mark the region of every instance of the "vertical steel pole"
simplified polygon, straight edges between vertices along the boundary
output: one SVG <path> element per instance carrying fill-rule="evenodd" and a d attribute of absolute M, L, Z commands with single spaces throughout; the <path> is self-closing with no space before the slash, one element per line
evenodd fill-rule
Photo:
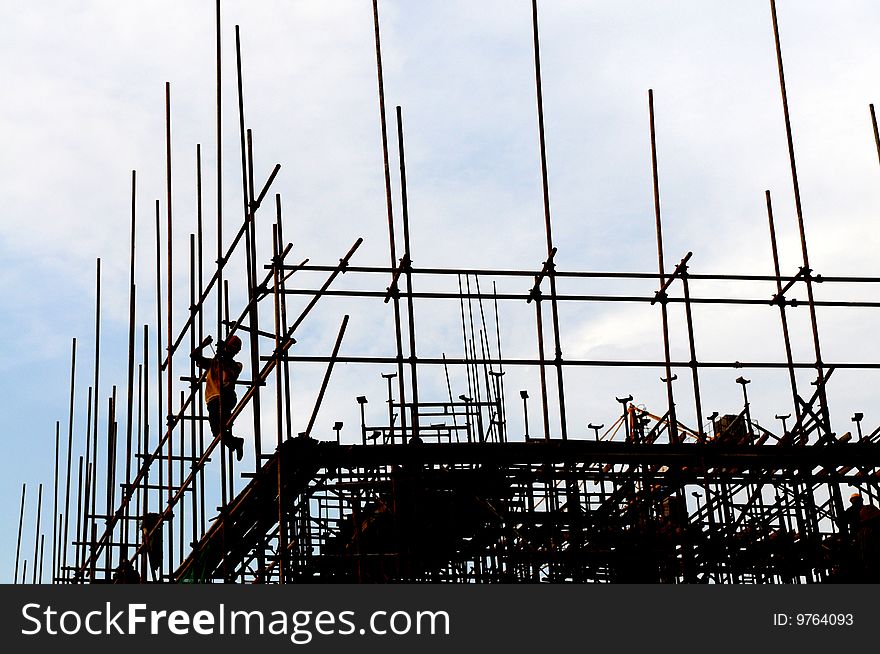
<path fill-rule="evenodd" d="M 99 403 L 100 335 L 101 291 L 101 262 L 100 257 L 97 261 L 96 284 L 96 306 L 95 329 L 95 353 L 93 399 L 94 403 L 93 411 L 92 440 L 93 459 L 92 464 L 92 475 L 96 476 L 98 452 L 97 448 L 98 436 Z M 92 480 L 91 493 L 91 515 L 92 527 L 96 529 L 95 521 L 97 490 L 97 480 L 95 476 Z"/>
<path fill-rule="evenodd" d="M 817 388 L 820 405 L 820 413 L 825 434 L 820 435 L 820 442 L 833 442 L 833 436 L 825 384 L 825 374 L 821 351 L 810 264 L 799 187 L 791 124 L 787 96 L 775 0 L 770 0 L 774 38 L 781 93 L 795 204 L 803 258 L 804 276 L 808 299 L 808 303 L 816 362 L 817 380 Z M 838 518 L 845 513 L 839 485 L 833 484 L 831 488 L 831 499 L 835 514 Z M 809 487 L 812 499 L 812 486 Z"/>
<path fill-rule="evenodd" d="M 88 390 L 86 429 L 86 453 L 84 467 L 84 490 L 82 512 L 82 529 L 80 533 L 80 544 L 77 549 L 77 572 L 85 565 L 85 547 L 89 531 L 89 511 L 92 489 L 91 476 L 92 472 L 91 451 L 92 398 L 92 388 L 91 385 Z"/>
<path fill-rule="evenodd" d="M 181 422 L 179 438 L 178 471 L 180 483 L 186 478 L 185 472 L 186 444 L 186 422 Z M 186 528 L 186 501 L 180 501 L 178 531 L 178 546 L 182 559 L 184 551 L 184 536 Z M 180 389 L 180 405 L 182 408 L 186 400 L 185 391 Z M 190 489 L 191 494 L 194 498 L 194 484 Z"/>
<path fill-rule="evenodd" d="M 190 356 L 190 392 L 192 399 L 190 406 L 190 445 L 192 460 L 189 465 L 193 468 L 198 457 L 203 453 L 203 449 L 198 451 L 196 442 L 197 426 L 201 422 L 198 418 L 196 406 L 199 402 L 199 373 L 196 368 L 194 360 Z M 196 351 L 197 343 L 197 333 L 196 312 L 201 310 L 196 305 L 196 234 L 190 234 L 190 307 L 191 315 L 190 340 L 190 352 Z M 192 532 L 192 548 L 198 541 L 198 480 L 193 479 L 191 488 Z M 199 220 L 201 217 L 201 209 L 199 205 Z M 184 474 L 181 470 L 181 480 Z"/>
<path fill-rule="evenodd" d="M 19 524 L 16 550 L 15 567 L 13 579 L 13 583 L 18 583 L 18 575 L 20 560 L 20 555 L 24 513 L 26 490 L 26 483 L 23 483 L 22 490 L 20 508 L 20 519 Z"/>
<path fill-rule="evenodd" d="M 37 564 L 39 552 L 39 541 L 41 521 L 42 503 L 42 495 L 43 485 L 42 482 L 39 486 L 38 497 L 38 503 L 36 519 L 35 538 L 34 554 L 32 572 L 32 584 L 36 584 L 36 577 L 38 565 Z"/>
<path fill-rule="evenodd" d="M 56 547 L 57 537 L 59 526 L 56 520 L 58 512 L 58 499 L 60 444 L 60 422 L 56 420 L 55 429 L 54 486 L 53 515 L 53 531 L 52 560 L 53 580 L 55 575 L 57 551 Z"/>
<path fill-rule="evenodd" d="M 235 457 L 232 456 L 231 449 L 228 453 L 228 462 L 229 466 L 227 480 L 228 478 L 228 496 L 230 500 L 235 496 L 234 488 L 235 470 Z M 224 280 L 224 320 L 228 325 L 230 322 L 230 310 L 229 287 L 229 280 Z"/>
<path fill-rule="evenodd" d="M 664 261 L 658 172 L 653 99 L 653 92 L 650 88 L 648 92 L 649 108 L 653 190 L 657 241 L 658 261 L 658 266 L 660 278 L 659 282 L 661 289 L 666 281 L 664 269 Z M 662 327 L 664 342 L 665 367 L 666 373 L 665 381 L 667 389 L 668 411 L 668 434 L 671 443 L 680 443 L 672 385 L 673 378 L 670 361 L 671 361 L 669 335 L 667 300 L 665 293 L 657 299 L 661 307 Z"/>
<path fill-rule="evenodd" d="M 223 242 L 222 223 L 222 99 L 221 1 L 217 0 L 216 5 L 216 137 L 217 157 L 216 164 L 217 186 L 217 264 L 218 268 L 217 277 L 217 336 L 218 342 L 224 338 L 223 321 L 223 294 L 224 282 L 223 273 L 224 259 L 222 246 Z M 220 518 L 221 524 L 222 568 L 224 579 L 227 578 L 227 573 L 225 531 L 225 521 L 227 497 L 226 469 L 226 448 L 221 446 L 221 505 Z"/>
<path fill-rule="evenodd" d="M 878 160 L 880 160 L 880 131 L 878 131 L 878 125 L 874 105 L 870 103 L 869 108 L 870 112 L 875 144 L 877 150 L 878 156 Z"/>
<path fill-rule="evenodd" d="M 284 584 L 286 580 L 287 556 L 287 527 L 284 509 L 284 503 L 282 463 L 281 449 L 283 437 L 283 396 L 281 350 L 281 333 L 280 272 L 279 268 L 281 264 L 280 255 L 279 228 L 276 224 L 273 229 L 273 279 L 274 333 L 276 360 L 276 423 L 277 431 L 276 436 L 277 452 L 276 469 L 277 473 L 276 480 L 278 492 L 277 514 L 278 522 L 278 547 L 279 583 Z M 262 547 L 258 552 L 258 569 L 263 570 L 265 564 Z M 276 210 L 278 207 L 278 199 L 276 195 Z M 265 577 L 262 581 L 268 581 Z"/>
<path fill-rule="evenodd" d="M 149 376 L 149 328 L 145 323 L 143 341 L 143 367 L 144 373 L 143 394 L 144 440 L 143 452 L 148 456 L 151 451 L 150 445 L 149 402 L 149 391 L 150 387 Z M 145 462 L 145 468 L 143 480 L 143 489 L 142 507 L 140 515 L 140 525 L 143 530 L 145 516 L 149 513 L 150 481 L 150 468 L 153 461 Z M 144 550 L 141 560 L 141 577 L 144 583 L 147 579 L 148 553 Z M 159 467 L 161 468 L 161 461 Z"/>
<path fill-rule="evenodd" d="M 373 0 L 372 4 L 373 10 L 375 43 L 377 67 L 378 93 L 384 172 L 385 189 L 388 224 L 390 263 L 392 270 L 398 265 L 394 229 L 390 170 L 385 103 L 378 6 L 377 0 Z M 401 409 L 400 414 L 402 438 L 406 439 L 406 397 L 405 393 L 401 321 L 399 295 L 396 288 L 390 288 L 393 306 L 395 330 L 395 340 L 397 356 L 398 389 Z"/>
<path fill-rule="evenodd" d="M 781 325 L 785 348 L 787 365 L 794 409 L 796 420 L 795 424 L 802 429 L 802 420 L 796 376 L 794 367 L 790 336 L 784 301 L 781 295 L 782 291 L 781 275 L 771 197 L 770 190 L 765 190 L 765 196 L 768 215 L 772 255 L 774 267 L 774 273 L 776 277 L 777 299 L 780 312 Z"/>
<path fill-rule="evenodd" d="M 63 534 L 63 546 L 60 564 L 65 571 L 64 575 L 66 578 L 66 570 L 68 562 L 67 556 L 68 552 L 70 513 L 70 492 L 72 457 L 73 435 L 74 407 L 75 376 L 76 364 L 76 338 L 72 338 L 70 389 L 69 402 L 67 461 L 66 472 L 65 493 L 64 516 L 65 516 Z"/>
<path fill-rule="evenodd" d="M 285 403 L 286 435 L 288 439 L 292 437 L 292 423 L 290 385 L 290 369 L 289 360 L 285 357 L 283 361 L 283 369 L 284 391 Z M 276 193 L 276 221 L 278 228 L 278 232 L 279 252 L 284 249 L 283 223 L 282 214 L 281 195 Z M 285 277 L 281 275 L 280 282 L 281 306 L 281 332 L 287 334 L 287 317 L 286 306 Z"/>
<path fill-rule="evenodd" d="M 157 454 L 157 467 L 158 471 L 156 489 L 157 500 L 156 507 L 161 512 L 163 496 L 165 474 L 160 445 L 165 431 L 168 425 L 164 409 L 163 363 L 162 358 L 163 345 L 162 290 L 162 262 L 160 202 L 156 199 L 155 204 L 156 247 L 156 297 L 157 325 L 156 329 L 157 349 L 156 354 L 158 363 L 157 368 L 157 406 L 158 410 L 157 429 L 157 446 L 159 450 Z M 164 556 L 159 565 L 159 574 L 160 580 L 164 573 Z M 170 385 L 170 368 L 168 374 Z M 162 530 L 161 524 L 157 529 Z"/>
<path fill-rule="evenodd" d="M 818 382 L 818 387 L 821 412 L 826 432 L 825 437 L 830 439 L 831 429 L 825 387 L 825 376 L 821 353 L 813 292 L 804 222 L 799 187 L 795 155 L 785 81 L 777 17 L 775 0 L 770 0 L 772 20 L 783 109 L 796 211 L 803 259 L 803 265 L 806 270 L 805 280 L 812 327 Z"/>
<path fill-rule="evenodd" d="M 197 144 L 197 159 L 196 164 L 197 186 L 197 280 L 198 298 L 202 297 L 204 285 L 203 280 L 204 261 L 203 254 L 203 220 L 201 146 Z M 204 437 L 204 406 L 203 387 L 199 385 L 197 398 L 193 400 L 198 403 L 198 427 L 199 449 L 200 455 L 205 451 Z M 205 472 L 203 468 L 199 475 L 199 519 L 200 533 L 205 533 Z M 203 303 L 200 302 L 197 310 L 198 328 L 197 342 L 201 343 L 204 339 L 204 317 L 205 313 Z"/>
<path fill-rule="evenodd" d="M 503 359 L 500 331 L 500 320 L 498 308 L 498 301 L 497 286 L 493 279 L 493 293 L 496 341 L 499 366 L 500 392 L 502 412 L 502 432 L 503 440 L 507 441 L 507 418 L 505 389 Z"/>
<path fill-rule="evenodd" d="M 108 403 L 107 450 L 106 504 L 105 522 L 109 527 L 113 513 L 115 501 L 116 457 L 117 435 L 116 410 L 116 388 L 115 384 L 112 388 L 112 393 Z M 112 562 L 114 539 L 114 529 L 109 529 L 107 541 L 104 547 L 105 553 L 105 579 L 109 580 L 110 572 L 112 568 Z"/>
<path fill-rule="evenodd" d="M 90 550 L 94 552 L 97 541 L 97 531 L 98 527 L 93 518 L 91 526 L 91 531 Z M 89 575 L 90 578 L 94 583 L 96 574 L 97 556 L 90 556 L 89 559 L 90 564 Z M 96 493 L 93 493 L 92 496 L 95 497 Z M 93 477 L 95 477 L 95 473 L 93 471 Z M 95 466 L 94 461 L 93 463 L 93 469 Z"/>
<path fill-rule="evenodd" d="M 414 310 L 412 292 L 412 265 L 410 239 L 407 192 L 403 131 L 401 107 L 397 105 L 396 109 L 401 191 L 402 214 L 404 241 L 405 271 L 409 336 L 411 390 L 412 388 L 412 413 L 411 417 L 413 436 L 419 437 L 419 425 L 418 402 L 419 404 Z"/>
<path fill-rule="evenodd" d="M 44 547 L 45 535 L 41 533 L 40 537 L 39 560 L 39 570 L 38 583 L 43 584 L 43 574 L 44 552 Z"/>
<path fill-rule="evenodd" d="M 467 334 L 464 311 L 464 291 L 462 286 L 461 275 L 457 275 L 458 280 L 461 326 L 463 342 L 463 358 L 465 367 L 468 390 L 468 397 L 473 397 L 474 395 L 471 373 L 471 367 L 468 362 L 469 360 L 469 350 L 467 344 Z M 469 443 L 472 435 L 472 430 L 470 413 L 467 405 L 465 409 L 466 431 Z"/>
<path fill-rule="evenodd" d="M 258 337 L 259 332 L 256 282 L 256 243 L 254 193 L 252 133 L 246 128 L 245 121 L 243 91 L 243 75 L 241 55 L 240 29 L 236 24 L 235 33 L 236 61 L 242 183 L 242 193 L 244 216 L 246 223 L 245 230 L 247 281 L 249 308 L 249 345 L 251 361 L 251 378 L 256 381 L 259 371 L 259 360 Z M 258 386 L 254 394 L 253 401 L 254 440 L 255 470 L 260 469 L 262 448 L 260 387 Z"/>
<path fill-rule="evenodd" d="M 257 277 L 256 271 L 257 249 L 255 222 L 255 207 L 250 209 L 250 219 L 246 240 L 249 289 L 249 342 L 251 358 L 251 370 L 252 380 L 257 384 L 253 397 L 253 414 L 255 454 L 255 471 L 261 467 L 262 440 L 261 425 L 261 384 L 258 380 L 260 370 L 259 349 L 259 323 Z M 253 155 L 252 132 L 247 129 L 248 165 L 248 190 L 251 203 L 254 194 L 253 171 Z"/>
<path fill-rule="evenodd" d="M 703 420 L 698 365 L 695 348 L 695 339 L 687 267 L 686 263 L 680 273 L 682 282 L 685 305 L 685 310 L 689 344 L 690 363 L 694 393 L 695 413 L 696 411 L 698 441 L 703 442 L 705 439 L 705 434 L 703 430 Z"/>
<path fill-rule="evenodd" d="M 554 248 L 552 235 L 546 149 L 540 57 L 540 51 L 537 6 L 537 0 L 532 0 L 532 9 L 537 109 L 539 136 L 544 217 L 548 260 L 548 276 L 550 288 L 551 312 L 555 349 L 554 358 L 557 374 L 558 396 L 562 439 L 567 441 L 567 422 L 566 417 L 561 345 L 556 286 L 555 263 L 552 259 Z"/>
<path fill-rule="evenodd" d="M 168 342 L 167 353 L 167 428 L 168 484 L 167 495 L 169 504 L 173 496 L 173 457 L 175 421 L 173 407 L 174 372 L 173 367 L 173 291 L 173 268 L 172 187 L 171 129 L 170 82 L 166 82 L 165 92 L 166 179 L 167 255 L 167 303 L 166 330 Z M 173 519 L 170 515 L 167 521 L 168 531 L 168 557 L 169 573 L 174 569 L 174 530 Z"/>
<path fill-rule="evenodd" d="M 75 538 L 79 538 L 82 526 L 82 515 L 84 492 L 83 483 L 84 485 L 84 471 L 83 466 L 84 460 L 81 454 L 78 460 L 78 483 L 77 500 Z M 75 564 L 78 570 L 81 562 L 80 553 L 80 545 L 74 546 Z M 65 568 L 64 575 L 65 582 L 70 581 L 69 571 Z"/>
<path fill-rule="evenodd" d="M 545 357 L 543 337 L 543 326 L 542 303 L 539 287 L 538 289 L 539 278 L 535 277 L 535 282 L 538 293 L 535 298 L 536 314 L 536 329 L 538 337 L 539 372 L 540 378 L 542 406 L 542 413 L 544 437 L 545 440 L 550 440 L 549 413 L 547 391 L 545 365 Z"/>
<path fill-rule="evenodd" d="M 144 431 L 143 396 L 143 372 L 144 366 L 138 363 L 137 388 L 137 416 L 136 421 L 137 437 L 136 450 L 139 470 L 143 466 L 148 466 L 145 456 L 146 452 L 143 442 Z M 136 487 L 135 506 L 135 515 L 139 520 L 144 514 L 142 505 L 145 489 L 143 488 L 144 482 L 140 482 Z M 134 533 L 137 538 L 139 531 L 135 525 Z M 132 565 L 136 565 L 136 561 L 132 561 Z M 138 546 L 134 544 L 136 552 Z M 143 579 L 147 579 L 144 575 Z"/>
<path fill-rule="evenodd" d="M 132 170 L 131 183 L 131 214 L 130 239 L 129 312 L 128 367 L 127 387 L 126 436 L 125 491 L 122 496 L 125 506 L 123 525 L 123 542 L 127 548 L 129 541 L 130 503 L 127 499 L 131 491 L 128 485 L 132 479 L 131 472 L 131 467 L 133 420 L 133 409 L 135 354 L 135 314 L 136 310 L 135 265 L 136 213 L 136 171 Z M 128 558 L 126 553 L 121 558 Z"/>

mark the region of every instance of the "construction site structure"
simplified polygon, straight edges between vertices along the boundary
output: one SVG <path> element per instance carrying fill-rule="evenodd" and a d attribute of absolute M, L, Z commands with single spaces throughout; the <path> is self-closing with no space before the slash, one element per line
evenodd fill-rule
<path fill-rule="evenodd" d="M 878 308 L 880 302 L 814 299 L 813 286 L 877 285 L 880 278 L 819 276 L 810 267 L 788 108 L 775 1 L 770 3 L 802 258 L 797 271 L 781 271 L 770 192 L 765 194 L 774 275 L 689 274 L 690 251 L 669 271 L 663 249 L 653 93 L 648 92 L 658 270 L 654 273 L 558 270 L 551 226 L 536 0 L 532 0 L 537 114 L 547 258 L 519 269 L 420 268 L 412 264 L 401 107 L 394 113 L 402 204 L 398 217 L 392 206 L 389 130 L 385 107 L 378 4 L 372 1 L 389 239 L 389 266 L 358 266 L 359 238 L 331 265 L 292 262 L 292 244 L 285 239 L 281 197 L 269 195 L 280 164 L 259 185 L 255 178 L 253 133 L 245 126 L 239 28 L 235 29 L 243 213 L 231 238 L 224 238 L 221 165 L 217 167 L 218 201 L 216 267 L 207 279 L 202 226 L 201 152 L 198 147 L 198 229 L 189 236 L 189 312 L 174 316 L 172 246 L 179 245 L 172 220 L 170 85 L 166 85 L 165 259 L 161 247 L 162 206 L 156 200 L 156 288 L 168 283 L 153 324 L 135 316 L 136 173 L 132 174 L 130 318 L 126 395 L 100 386 L 101 262 L 97 261 L 94 381 L 88 390 L 84 440 L 73 435 L 77 339 L 72 344 L 69 430 L 65 447 L 57 424 L 50 573 L 52 583 L 581 582 L 757 583 L 859 582 L 880 580 L 880 426 L 863 432 L 861 412 L 852 417 L 856 434 L 833 431 L 826 389 L 839 369 L 876 370 L 880 363 L 824 361 L 816 313 L 821 307 Z M 588 360 L 564 355 L 559 306 L 587 301 L 653 304 L 660 318 L 664 357 L 658 360 Z M 784 346 L 783 361 L 699 361 L 691 307 L 699 304 L 764 307 L 778 315 Z M 208 333 L 246 337 L 245 369 L 229 424 L 253 436 L 254 460 L 238 462 L 206 427 L 203 375 L 189 355 Z M 631 395 L 617 398 L 620 417 L 610 426 L 591 424 L 586 437 L 570 432 L 566 371 L 625 367 L 659 370 L 668 402 L 652 412 Z M 386 355 L 341 354 L 349 317 L 343 314 L 331 352 L 301 355 L 292 346 L 317 303 L 329 296 L 383 302 L 393 314 L 393 334 L 376 334 L 375 343 L 389 344 Z M 317 420 L 335 365 L 344 363 L 383 375 L 388 393 L 380 412 L 359 395 L 360 443 L 341 443 L 341 422 L 324 431 Z M 461 355 L 419 356 L 414 301 L 444 300 L 458 304 L 462 342 Z M 752 419 L 748 396 L 749 369 L 787 372 L 792 402 L 775 433 Z M 504 357 L 498 303 L 511 303 L 535 313 L 536 357 Z M 742 389 L 742 406 L 733 412 L 704 414 L 699 373 L 708 369 L 729 369 Z M 322 364 L 325 371 L 304 431 L 295 433 L 291 402 L 292 368 L 301 363 Z M 560 294 L 557 281 L 572 283 L 628 279 L 652 288 L 642 295 Z M 691 297 L 692 280 L 768 285 L 774 291 L 766 297 Z M 795 359 L 788 323 L 792 312 L 808 313 L 813 359 Z M 234 312 L 229 309 L 230 258 L 244 254 L 247 303 Z M 526 366 L 541 375 L 539 397 L 506 389 L 505 373 Z M 670 354 L 670 314 L 683 311 L 690 357 L 677 362 Z M 680 373 L 694 400 L 695 425 L 685 425 L 677 415 L 674 383 Z M 258 262 L 256 217 L 273 212 L 271 259 Z M 41 484 L 31 575 L 35 583 L 45 544 Z M 28 581 L 27 561 L 20 567 L 26 492 L 23 486 L 14 580 Z M 217 151 L 220 147 L 221 5 L 217 0 Z M 429 397 L 418 379 L 443 369 L 447 394 Z M 522 293 L 499 293 L 495 283 L 503 279 L 522 280 Z M 454 393 L 448 370 L 463 370 L 468 392 Z M 528 401 L 537 402 L 541 428 L 531 433 Z M 860 512 L 848 508 L 852 488 L 865 503 Z M 870 104 L 872 135 L 880 152 L 876 116 Z M 809 389 L 797 377 L 806 370 L 816 377 Z M 245 427 L 241 415 L 248 407 L 254 420 Z M 216 301 L 217 315 L 207 315 L 208 300 Z"/>

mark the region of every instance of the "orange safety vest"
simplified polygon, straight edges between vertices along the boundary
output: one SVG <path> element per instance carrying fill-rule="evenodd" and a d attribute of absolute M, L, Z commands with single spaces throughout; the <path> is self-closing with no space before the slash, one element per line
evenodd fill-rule
<path fill-rule="evenodd" d="M 205 401 L 207 402 L 221 394 L 221 391 L 232 389 L 242 369 L 242 364 L 233 360 L 225 360 L 221 357 L 215 357 L 212 361 L 207 373 L 206 378 Z"/>

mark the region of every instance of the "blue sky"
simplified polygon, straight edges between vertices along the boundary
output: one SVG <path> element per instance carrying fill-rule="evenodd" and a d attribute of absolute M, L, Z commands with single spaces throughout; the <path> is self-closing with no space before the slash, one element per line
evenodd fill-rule
<path fill-rule="evenodd" d="M 101 391 L 125 384 L 130 174 L 138 170 L 138 322 L 155 324 L 153 202 L 164 197 L 164 84 L 171 81 L 174 131 L 175 314 L 186 310 L 188 235 L 195 227 L 195 143 L 203 144 L 206 216 L 215 216 L 213 3 L 193 0 L 142 3 L 44 1 L 0 4 L 0 85 L 8 91 L 0 108 L 3 147 L 0 156 L 0 356 L 3 432 L 0 580 L 11 581 L 21 482 L 29 482 L 24 553 L 31 560 L 37 483 L 51 484 L 55 420 L 66 436 L 70 338 L 78 338 L 75 438 L 84 438 L 85 391 L 92 377 L 95 258 L 104 260 Z M 655 271 L 647 90 L 654 89 L 667 268 L 693 250 L 692 272 L 772 273 L 763 190 L 773 192 L 783 270 L 793 274 L 800 260 L 768 1 L 539 2 L 551 207 L 560 269 Z M 530 3 L 526 0 L 381 2 L 387 108 L 404 107 L 413 259 L 419 266 L 539 267 L 545 255 L 534 93 Z M 242 25 L 247 124 L 254 129 L 258 186 L 277 162 L 284 166 L 272 190 L 284 194 L 286 236 L 294 241 L 293 259 L 333 264 L 359 235 L 366 239 L 355 262 L 386 265 L 388 258 L 370 2 L 247 2 L 224 1 L 225 110 L 224 205 L 227 235 L 241 215 L 233 68 L 233 25 Z M 780 0 L 778 9 L 811 263 L 819 274 L 877 275 L 878 167 L 867 104 L 880 101 L 876 39 L 880 9 L 874 1 Z M 563 350 L 568 357 L 659 358 L 662 352 L 657 307 L 587 304 L 563 309 Z M 700 309 L 695 312 L 698 357 L 707 360 L 783 359 L 777 316 L 769 309 Z M 619 411 L 613 395 L 631 394 L 661 414 L 665 395 L 657 370 L 596 371 L 569 375 L 570 433 L 586 438 L 586 423 L 611 423 Z M 353 314 L 344 352 L 393 353 L 389 306 L 327 301 L 299 335 L 302 353 L 327 354 L 343 312 Z M 828 361 L 879 361 L 875 311 L 821 310 L 820 329 Z M 336 372 L 320 422 L 346 421 L 345 439 L 356 438 L 356 395 L 385 396 L 379 371 L 342 367 Z M 876 373 L 839 373 L 829 389 L 835 430 L 848 431 L 853 411 L 864 411 L 871 430 L 875 427 Z M 460 355 L 457 307 L 418 305 L 420 353 Z M 505 354 L 535 357 L 532 307 L 504 305 L 501 314 Z M 784 374 L 753 373 L 753 414 L 770 427 L 776 413 L 790 412 Z M 725 370 L 704 375 L 704 414 L 739 410 L 738 372 Z M 295 414 L 306 421 L 322 369 L 301 366 L 295 382 Z M 738 293 L 768 298 L 767 287 L 693 283 L 693 295 Z M 792 319 L 797 359 L 811 359 L 805 312 Z M 589 283 L 561 287 L 564 292 L 650 291 L 644 286 Z M 820 288 L 821 297 L 879 298 L 871 288 Z M 673 311 L 673 358 L 687 358 L 682 316 Z M 538 388 L 533 372 L 510 370 L 508 389 Z M 426 373 L 423 394 L 444 397 L 445 380 Z M 682 420 L 693 423 L 688 385 L 678 381 Z M 523 292 L 522 282 L 499 282 L 499 290 Z M 261 234 L 262 258 L 268 258 L 268 219 Z M 519 404 L 510 406 L 512 424 L 520 424 Z M 343 284 L 361 287 L 370 280 L 351 278 Z"/>

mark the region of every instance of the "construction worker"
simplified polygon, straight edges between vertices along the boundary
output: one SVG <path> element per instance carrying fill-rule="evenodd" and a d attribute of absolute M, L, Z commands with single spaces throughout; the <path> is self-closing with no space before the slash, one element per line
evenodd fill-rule
<path fill-rule="evenodd" d="M 113 584 L 136 584 L 140 583 L 140 578 L 133 565 L 128 559 L 123 559 L 114 572 L 114 575 L 112 580 Z"/>
<path fill-rule="evenodd" d="M 843 521 L 849 533 L 850 538 L 853 540 L 861 527 L 861 518 L 860 514 L 863 507 L 863 499 L 859 492 L 851 494 L 850 501 L 850 507 L 844 511 Z"/>
<path fill-rule="evenodd" d="M 162 520 L 161 514 L 153 512 L 148 512 L 143 517 L 141 523 L 141 528 L 143 547 L 148 556 L 149 565 L 152 575 L 154 581 L 158 579 L 158 572 L 162 564 L 163 552 L 163 548 L 162 531 L 160 527 Z"/>
<path fill-rule="evenodd" d="M 205 357 L 201 351 L 213 341 L 210 335 L 190 355 L 199 367 L 207 370 L 205 392 L 205 398 L 212 432 L 215 437 L 222 432 L 221 442 L 235 452 L 237 460 L 242 460 L 244 439 L 233 436 L 231 428 L 228 424 L 230 415 L 237 402 L 237 398 L 234 387 L 243 366 L 232 358 L 241 350 L 241 340 L 237 335 L 230 335 L 226 341 L 219 344 L 217 354 L 212 358 Z"/>

